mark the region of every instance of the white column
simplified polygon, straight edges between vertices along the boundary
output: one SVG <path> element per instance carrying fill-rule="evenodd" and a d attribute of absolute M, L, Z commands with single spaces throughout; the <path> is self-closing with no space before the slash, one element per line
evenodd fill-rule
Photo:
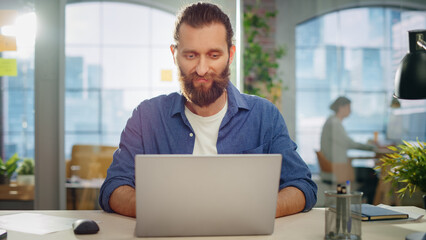
<path fill-rule="evenodd" d="M 36 210 L 61 209 L 65 209 L 65 186 L 64 137 L 64 71 L 65 53 L 64 55 L 65 8 L 66 0 L 34 0 L 37 19 L 37 32 L 35 50 L 35 71 L 34 75 L 35 83 L 35 194 L 35 200 L 34 205 Z"/>

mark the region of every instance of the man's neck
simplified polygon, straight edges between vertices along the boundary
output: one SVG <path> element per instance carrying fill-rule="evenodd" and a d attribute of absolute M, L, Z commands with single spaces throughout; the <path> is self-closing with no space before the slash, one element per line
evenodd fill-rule
<path fill-rule="evenodd" d="M 206 117 L 214 115 L 220 111 L 221 110 L 222 110 L 225 105 L 227 98 L 227 94 L 226 89 L 222 94 L 216 101 L 211 104 L 207 106 L 201 107 L 191 102 L 187 101 L 185 105 L 193 113 L 203 117 Z"/>

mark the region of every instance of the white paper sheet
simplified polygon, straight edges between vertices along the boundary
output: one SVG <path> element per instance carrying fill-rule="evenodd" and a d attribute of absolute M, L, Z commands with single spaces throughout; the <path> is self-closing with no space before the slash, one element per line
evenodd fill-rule
<path fill-rule="evenodd" d="M 41 235 L 54 232 L 66 230 L 72 228 L 72 223 L 78 219 L 71 218 L 59 217 L 46 215 L 42 214 L 32 213 L 20 213 L 18 214 L 4 215 L 0 216 L 0 228 L 8 230 L 28 233 Z"/>

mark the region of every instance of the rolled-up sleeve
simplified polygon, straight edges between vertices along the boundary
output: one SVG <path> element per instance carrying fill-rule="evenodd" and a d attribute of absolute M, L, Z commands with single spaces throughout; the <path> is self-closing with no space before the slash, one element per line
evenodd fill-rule
<path fill-rule="evenodd" d="M 308 211 L 313 208 L 317 200 L 317 186 L 311 177 L 311 173 L 308 167 L 297 152 L 297 145 L 293 142 L 289 136 L 287 128 L 281 114 L 277 114 L 274 120 L 274 137 L 272 142 L 271 153 L 282 153 L 282 164 L 280 182 L 279 190 L 280 190 L 286 187 L 292 186 L 297 188 L 303 192 L 306 201 L 304 211 Z"/>
<path fill-rule="evenodd" d="M 100 190 L 99 203 L 102 209 L 108 212 L 114 212 L 110 207 L 109 202 L 110 197 L 113 191 L 120 186 L 128 185 L 134 188 L 135 186 L 135 165 L 134 158 L 136 154 L 141 154 L 143 153 L 140 123 L 140 115 L 137 107 L 127 122 L 126 126 L 121 135 L 119 148 L 114 152 L 113 161 L 107 172 L 107 176 Z"/>

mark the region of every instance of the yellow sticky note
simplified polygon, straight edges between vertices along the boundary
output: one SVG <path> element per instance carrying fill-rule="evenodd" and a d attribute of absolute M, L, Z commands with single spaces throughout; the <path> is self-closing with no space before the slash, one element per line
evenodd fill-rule
<path fill-rule="evenodd" d="M 161 70 L 161 81 L 166 81 L 171 82 L 172 80 L 172 70 Z"/>
<path fill-rule="evenodd" d="M 0 10 L 0 26 L 11 25 L 13 25 L 15 22 L 17 15 L 17 11 L 13 10 Z"/>
<path fill-rule="evenodd" d="M 0 58 L 0 76 L 17 76 L 17 63 L 16 59 L 6 59 Z"/>
<path fill-rule="evenodd" d="M 6 36 L 0 35 L 0 52 L 3 51 L 15 51 L 17 50 L 16 43 L 16 37 L 10 36 Z"/>

